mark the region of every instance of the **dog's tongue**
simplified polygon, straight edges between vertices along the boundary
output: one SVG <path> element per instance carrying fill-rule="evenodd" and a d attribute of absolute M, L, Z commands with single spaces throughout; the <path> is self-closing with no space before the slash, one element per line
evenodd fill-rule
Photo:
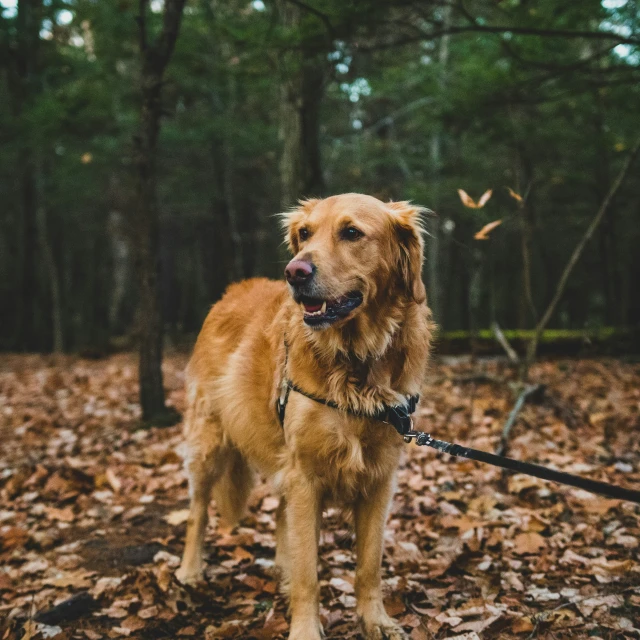
<path fill-rule="evenodd" d="M 315 304 L 305 303 L 304 302 L 304 307 L 306 312 L 310 313 L 314 313 L 318 311 L 322 308 L 322 303 Z"/>

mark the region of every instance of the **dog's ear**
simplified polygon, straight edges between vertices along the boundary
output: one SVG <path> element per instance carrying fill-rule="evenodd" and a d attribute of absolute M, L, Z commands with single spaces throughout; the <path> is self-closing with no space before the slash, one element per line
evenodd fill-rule
<path fill-rule="evenodd" d="M 301 223 L 308 214 L 310 213 L 320 200 L 318 199 L 306 199 L 298 201 L 298 206 L 290 210 L 280 214 L 282 226 L 285 233 L 285 238 L 289 249 L 293 255 L 297 254 L 299 250 L 298 231 Z"/>
<path fill-rule="evenodd" d="M 426 293 L 422 278 L 422 269 L 424 254 L 423 229 L 420 216 L 427 210 L 405 201 L 391 202 L 387 205 L 392 216 L 395 233 L 395 240 L 398 246 L 398 268 L 402 283 L 409 297 L 413 298 L 419 304 L 426 301 Z"/>

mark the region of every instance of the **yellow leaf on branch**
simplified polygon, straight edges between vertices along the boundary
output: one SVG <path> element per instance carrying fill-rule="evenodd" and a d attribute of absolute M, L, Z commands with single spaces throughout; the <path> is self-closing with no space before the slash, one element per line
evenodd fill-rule
<path fill-rule="evenodd" d="M 524 201 L 521 195 L 519 194 L 510 188 L 508 186 L 507 189 L 510 196 L 520 203 L 523 203 Z"/>
<path fill-rule="evenodd" d="M 496 220 L 487 224 L 479 231 L 474 235 L 474 240 L 487 240 L 489 239 L 488 235 L 491 231 L 502 223 L 502 219 Z"/>
<path fill-rule="evenodd" d="M 468 208 L 478 209 L 484 207 L 484 206 L 492 196 L 492 190 L 490 189 L 485 192 L 476 203 L 467 193 L 467 192 L 461 189 L 458 189 L 458 193 L 461 200 L 464 206 Z"/>

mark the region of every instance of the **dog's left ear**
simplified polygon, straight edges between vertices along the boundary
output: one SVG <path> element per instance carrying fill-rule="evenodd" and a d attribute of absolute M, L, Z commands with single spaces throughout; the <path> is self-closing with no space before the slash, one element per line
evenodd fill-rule
<path fill-rule="evenodd" d="M 402 281 L 408 295 L 420 304 L 426 301 L 426 293 L 422 278 L 422 269 L 424 254 L 423 228 L 420 217 L 426 210 L 421 207 L 415 206 L 406 201 L 387 203 L 392 217 L 399 249 L 398 267 Z"/>

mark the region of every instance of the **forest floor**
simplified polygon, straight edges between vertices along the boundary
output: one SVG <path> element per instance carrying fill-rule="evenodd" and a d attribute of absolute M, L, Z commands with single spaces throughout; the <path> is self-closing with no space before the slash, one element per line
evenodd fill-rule
<path fill-rule="evenodd" d="M 36 356 L 2 356 L 0 373 L 0 639 L 29 638 L 276 638 L 287 637 L 287 608 L 273 577 L 275 500 L 266 484 L 258 484 L 242 525 L 231 531 L 208 527 L 207 583 L 196 589 L 182 587 L 173 576 L 183 545 L 188 498 L 186 480 L 177 451 L 181 428 L 140 428 L 135 357 L 126 354 L 97 361 Z M 408 445 L 386 534 L 384 580 L 388 612 L 400 620 L 413 640 L 500 638 L 640 638 L 640 507 L 520 475 L 503 478 L 497 469 Z M 533 367 L 532 380 L 547 385 L 544 397 L 524 407 L 511 437 L 509 455 L 634 488 L 640 488 L 640 365 L 603 359 L 546 361 Z M 419 409 L 419 427 L 440 438 L 494 451 L 514 400 L 513 373 L 496 361 L 472 364 L 439 360 L 433 364 Z M 322 617 L 328 638 L 360 638 L 354 607 L 354 557 L 352 529 L 339 511 L 325 512 L 320 563 Z M 171 404 L 182 411 L 184 355 L 168 356 L 164 374 Z"/>

